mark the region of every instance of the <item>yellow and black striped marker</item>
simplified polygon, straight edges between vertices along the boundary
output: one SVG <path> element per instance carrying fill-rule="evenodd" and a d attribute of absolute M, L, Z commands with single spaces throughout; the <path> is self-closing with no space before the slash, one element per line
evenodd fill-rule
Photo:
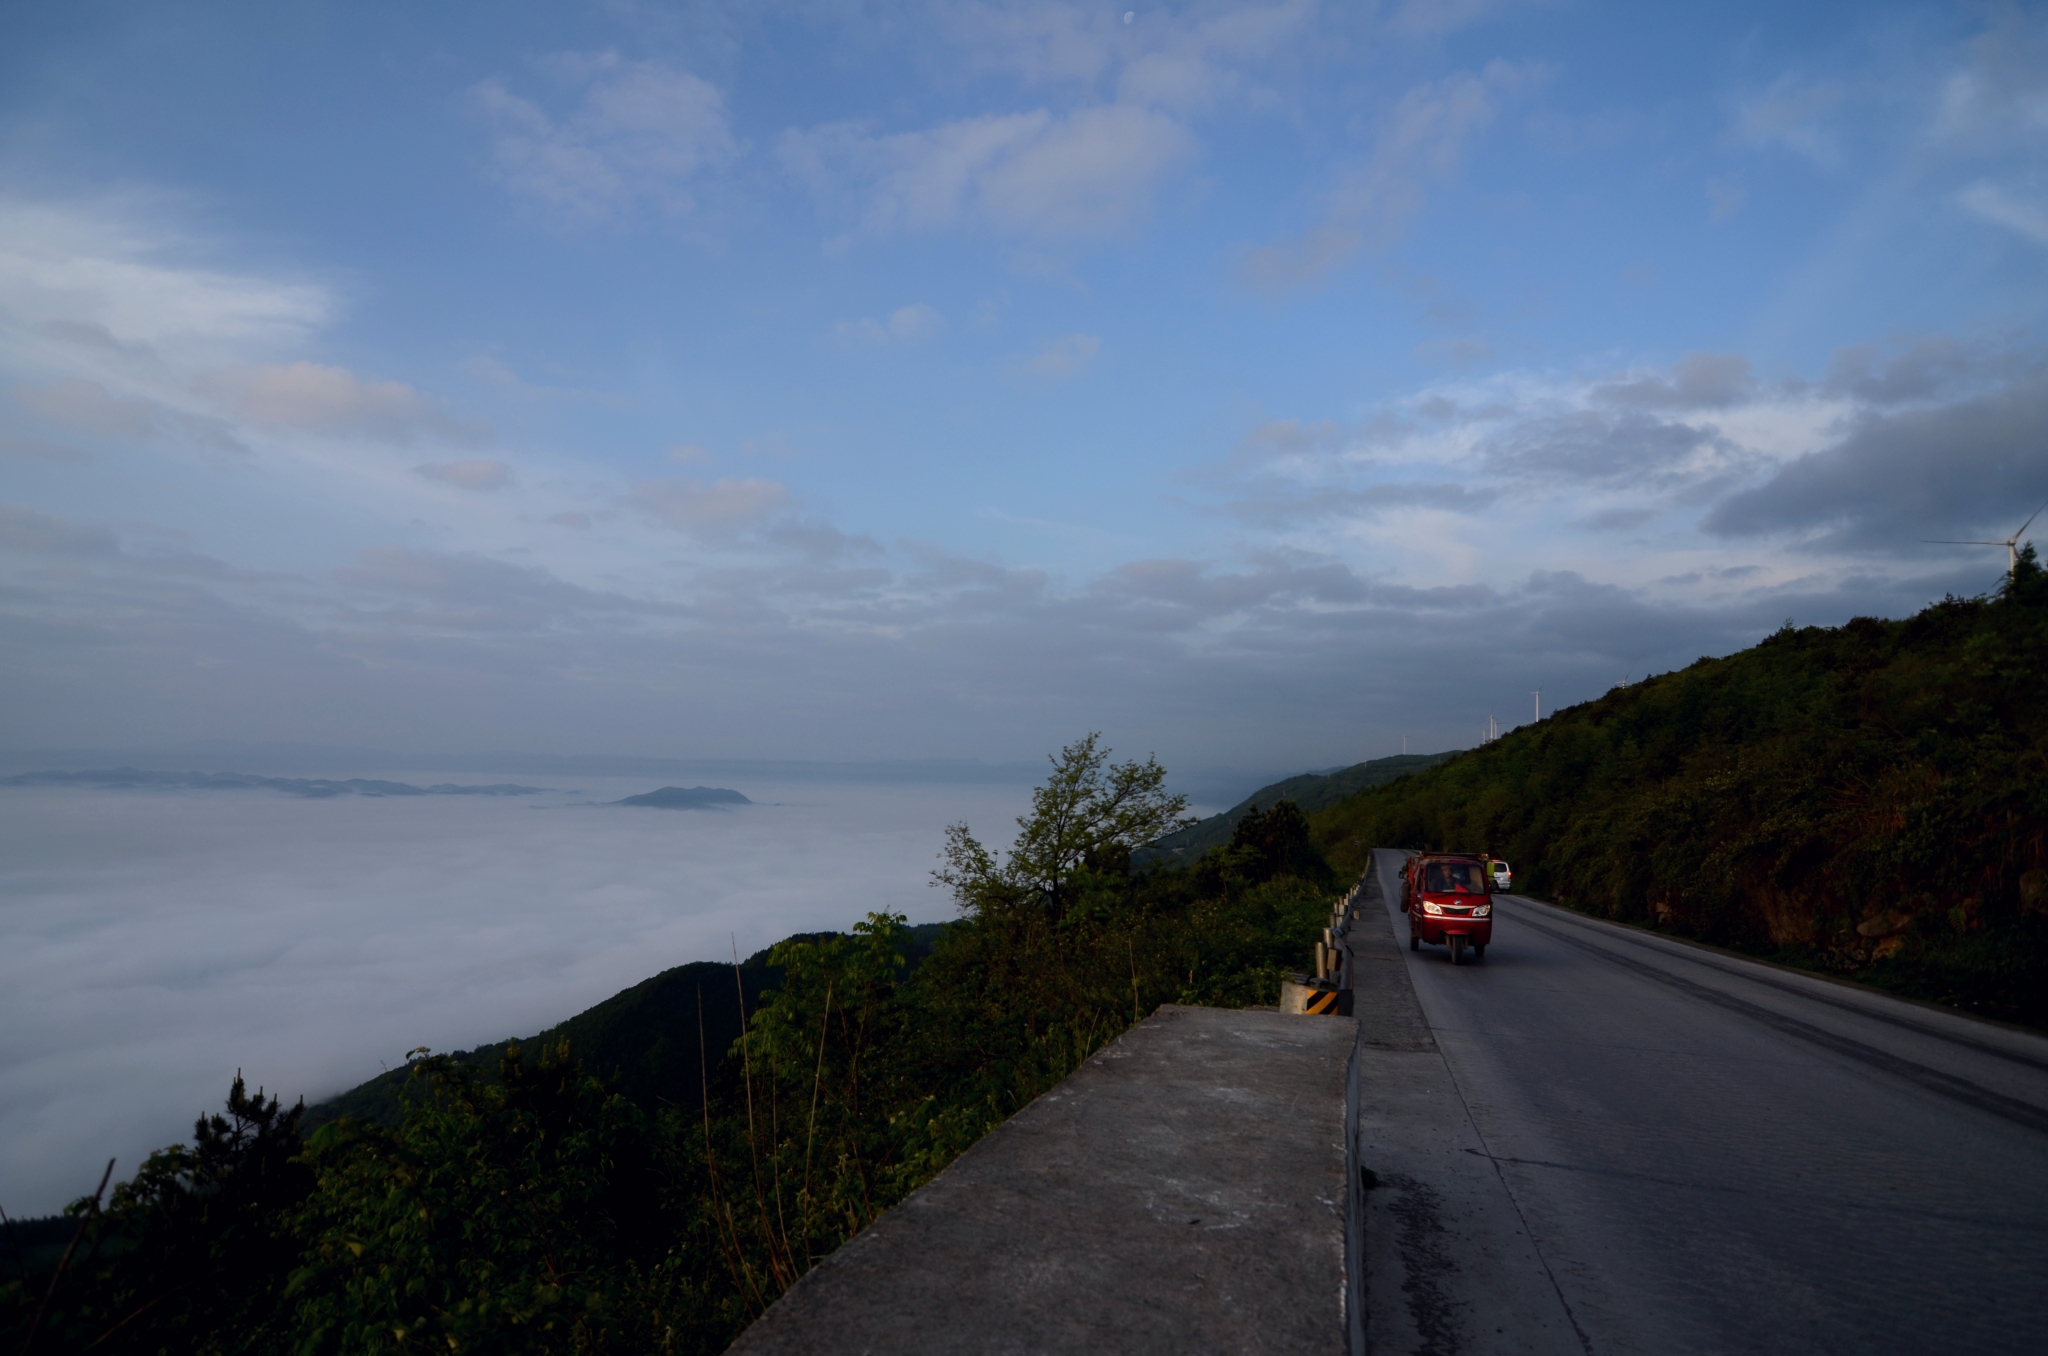
<path fill-rule="evenodd" d="M 1305 1001 L 1305 1012 L 1309 1015 L 1337 1015 L 1339 1006 L 1339 991 L 1332 989 L 1311 991 Z"/>

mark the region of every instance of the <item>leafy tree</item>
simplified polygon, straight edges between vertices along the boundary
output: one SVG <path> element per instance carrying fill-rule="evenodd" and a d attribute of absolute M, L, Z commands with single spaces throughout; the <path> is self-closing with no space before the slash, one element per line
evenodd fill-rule
<path fill-rule="evenodd" d="M 70 1214 L 88 1217 L 82 1252 L 59 1278 L 35 1345 L 46 1350 L 241 1352 L 274 1351 L 284 1340 L 279 1304 L 291 1265 L 290 1215 L 314 1188 L 314 1175 L 299 1159 L 301 1106 L 283 1110 L 276 1099 L 249 1095 L 238 1072 L 228 1094 L 225 1113 L 198 1117 L 191 1143 L 153 1152 L 132 1180 L 117 1185 L 103 1213 L 89 1199 L 73 1204 Z"/>
<path fill-rule="evenodd" d="M 1079 872 L 1127 871 L 1131 850 L 1189 824 L 1186 796 L 1164 792 L 1165 770 L 1152 758 L 1112 765 L 1096 731 L 1052 757 L 1053 773 L 1034 793 L 1032 813 L 1018 818 L 1019 833 L 1006 857 L 1001 859 L 975 839 L 965 822 L 948 827 L 943 869 L 933 872 L 934 883 L 951 889 L 964 912 L 974 915 L 1030 903 L 1057 918 L 1070 906 L 1080 885 Z"/>
<path fill-rule="evenodd" d="M 643 1111 L 583 1071 L 563 1042 L 529 1063 L 516 1045 L 504 1055 L 496 1080 L 486 1081 L 464 1063 L 421 1054 L 411 1065 L 417 1097 L 396 1132 L 345 1120 L 316 1131 L 305 1158 L 320 1182 L 296 1220 L 303 1253 L 287 1290 L 296 1348 L 300 1353 L 636 1351 L 677 1349 L 677 1337 L 703 1325 L 691 1276 L 675 1276 L 676 1208 L 687 1220 L 690 1201 L 673 1190 L 683 1175 Z"/>

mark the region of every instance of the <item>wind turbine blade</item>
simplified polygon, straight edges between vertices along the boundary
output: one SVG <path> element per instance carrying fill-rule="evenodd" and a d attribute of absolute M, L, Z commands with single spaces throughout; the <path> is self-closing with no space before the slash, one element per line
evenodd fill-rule
<path fill-rule="evenodd" d="M 2001 540 L 1995 541 L 1963 540 L 1964 541 L 1925 539 L 1918 539 L 1924 544 L 1956 544 L 2009 545 L 2008 541 Z"/>
<path fill-rule="evenodd" d="M 2048 510 L 2048 503 L 2044 503 L 2041 507 L 2036 509 L 2013 536 L 2013 541 L 2017 542 L 2018 538 L 2025 533 L 2028 527 L 2040 515 L 2043 510 Z"/>

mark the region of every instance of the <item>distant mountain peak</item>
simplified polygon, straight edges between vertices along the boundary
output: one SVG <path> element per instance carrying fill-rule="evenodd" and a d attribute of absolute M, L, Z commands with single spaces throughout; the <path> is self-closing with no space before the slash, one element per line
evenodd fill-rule
<path fill-rule="evenodd" d="M 651 792 L 625 798 L 611 804 L 620 805 L 680 809 L 703 809 L 735 804 L 742 805 L 755 803 L 737 790 L 699 786 L 687 788 L 668 786 Z"/>

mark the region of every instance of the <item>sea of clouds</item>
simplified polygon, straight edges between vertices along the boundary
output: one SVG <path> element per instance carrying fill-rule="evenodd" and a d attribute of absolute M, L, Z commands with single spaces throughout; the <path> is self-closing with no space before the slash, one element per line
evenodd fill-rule
<path fill-rule="evenodd" d="M 1004 844 L 1029 803 L 1028 785 L 729 783 L 759 803 L 725 810 L 676 811 L 591 804 L 655 789 L 648 780 L 519 777 L 551 788 L 535 796 L 296 797 L 273 791 L 0 787 L 0 1205 L 14 1218 L 50 1213 L 91 1189 L 110 1156 L 120 1181 L 153 1149 L 188 1136 L 194 1116 L 218 1108 L 236 1071 L 285 1099 L 314 1102 L 401 1063 L 410 1048 L 458 1049 L 538 1031 L 670 966 L 752 953 L 795 931 L 845 930 L 869 911 L 894 910 L 919 923 L 955 916 L 950 897 L 927 884 L 948 823 L 966 819 L 985 840 Z M 487 782 L 495 777 L 401 773 L 404 783 Z"/>

